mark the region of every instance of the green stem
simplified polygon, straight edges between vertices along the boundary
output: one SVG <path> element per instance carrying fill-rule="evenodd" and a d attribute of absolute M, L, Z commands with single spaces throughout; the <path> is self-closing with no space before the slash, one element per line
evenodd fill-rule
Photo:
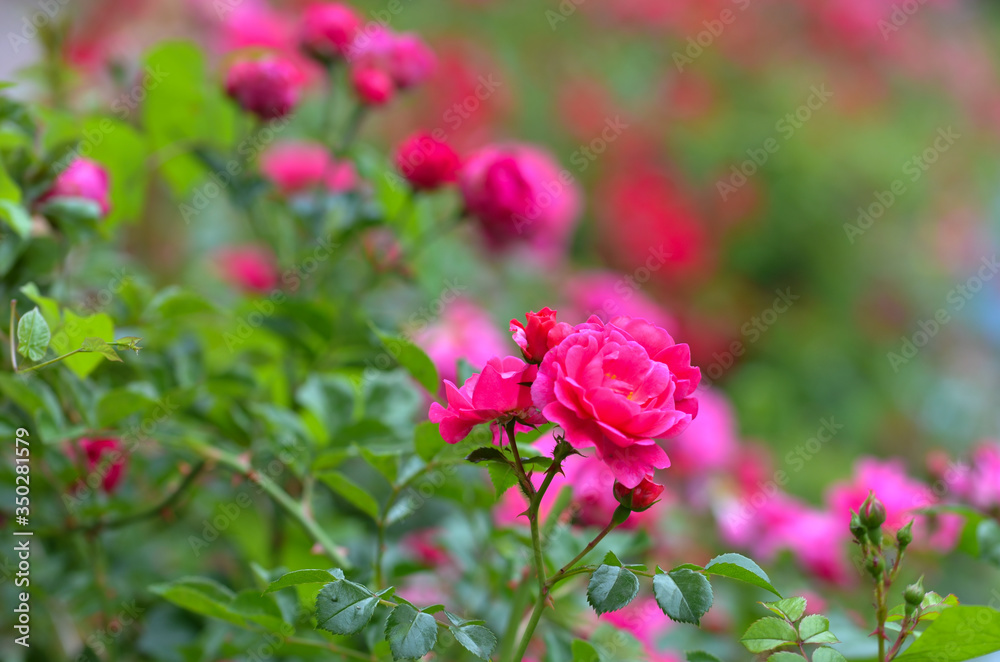
<path fill-rule="evenodd" d="M 310 534 L 314 541 L 319 544 L 330 559 L 340 568 L 346 570 L 352 566 L 303 505 L 291 497 L 276 483 L 265 475 L 255 471 L 249 461 L 224 450 L 193 440 L 186 443 L 190 448 L 206 459 L 217 462 L 252 481 L 263 490 Z"/>
<path fill-rule="evenodd" d="M 527 650 L 531 637 L 539 622 L 545 605 L 547 595 L 542 591 L 536 600 L 535 604 L 519 645 L 517 651 L 511 661 L 516 662 L 522 660 Z"/>
<path fill-rule="evenodd" d="M 96 523 L 87 528 L 106 529 L 120 528 L 158 515 L 165 509 L 170 507 L 179 500 L 182 495 L 196 480 L 204 470 L 206 465 L 205 461 L 199 461 L 183 479 L 176 489 L 160 502 L 147 510 L 115 520 Z"/>
<path fill-rule="evenodd" d="M 612 530 L 618 526 L 618 523 L 614 518 L 580 553 L 556 572 L 549 580 L 549 587 L 564 578 L 568 574 L 575 564 L 588 555 Z"/>
<path fill-rule="evenodd" d="M 85 351 L 81 348 L 78 348 L 58 357 L 42 363 L 37 364 L 28 368 L 19 371 L 20 374 L 25 374 L 56 363 L 78 353 Z"/>
<path fill-rule="evenodd" d="M 12 364 L 14 372 L 18 372 L 18 367 L 16 355 L 16 336 L 15 332 L 16 316 L 16 299 L 12 299 L 11 302 L 10 327 L 10 351 Z"/>
<path fill-rule="evenodd" d="M 528 572 L 526 567 L 523 579 L 519 584 L 511 602 L 511 606 L 507 621 L 508 625 L 497 652 L 497 659 L 502 660 L 508 659 L 511 652 L 517 641 L 518 625 L 527 606 L 530 598 L 530 584 L 527 577 Z"/>
<path fill-rule="evenodd" d="M 285 640 L 286 643 L 299 646 L 317 648 L 336 653 L 346 658 L 364 660 L 371 660 L 371 657 L 363 653 L 334 644 L 330 642 L 309 639 L 297 637 L 290 637 Z"/>

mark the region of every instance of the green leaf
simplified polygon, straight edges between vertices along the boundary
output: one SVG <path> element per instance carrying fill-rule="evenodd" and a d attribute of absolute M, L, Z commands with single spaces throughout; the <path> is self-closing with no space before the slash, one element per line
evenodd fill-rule
<path fill-rule="evenodd" d="M 438 424 L 428 421 L 420 423 L 415 427 L 414 438 L 415 451 L 420 458 L 426 461 L 432 461 L 439 451 L 447 446 L 440 433 Z"/>
<path fill-rule="evenodd" d="M 42 295 L 37 287 L 33 282 L 29 282 L 20 288 L 22 293 L 29 297 L 39 308 L 50 329 L 58 326 L 61 320 L 58 303 L 53 299 Z"/>
<path fill-rule="evenodd" d="M 40 361 L 44 356 L 49 345 L 51 334 L 47 323 L 37 306 L 20 318 L 17 328 L 18 353 L 33 361 Z"/>
<path fill-rule="evenodd" d="M 798 640 L 798 634 L 793 626 L 782 619 L 771 617 L 765 617 L 751 624 L 741 639 L 741 643 L 752 653 L 760 653 L 787 645 L 795 644 Z"/>
<path fill-rule="evenodd" d="M 4 221 L 17 235 L 23 239 L 27 238 L 30 234 L 32 221 L 29 213 L 24 207 L 17 203 L 7 199 L 0 199 L 0 220 Z"/>
<path fill-rule="evenodd" d="M 816 649 L 812 654 L 812 662 L 847 662 L 846 658 L 841 653 L 834 649 L 825 646 Z"/>
<path fill-rule="evenodd" d="M 272 596 L 264 596 L 255 590 L 246 590 L 240 592 L 231 603 L 230 607 L 233 612 L 243 617 L 247 620 L 262 626 L 273 632 L 281 631 L 285 622 L 280 609 Z"/>
<path fill-rule="evenodd" d="M 369 622 L 380 599 L 366 587 L 341 578 L 324 586 L 317 595 L 316 608 L 317 628 L 324 629 L 334 634 L 345 635 L 355 634 L 364 628 Z"/>
<path fill-rule="evenodd" d="M 799 625 L 799 635 L 803 643 L 813 644 L 830 643 L 838 643 L 838 640 L 834 634 L 829 631 L 829 621 L 825 616 L 815 614 L 804 617 Z"/>
<path fill-rule="evenodd" d="M 373 326 L 373 330 L 388 353 L 417 381 L 430 393 L 436 393 L 440 386 L 440 382 L 437 370 L 434 364 L 424 351 L 406 338 L 384 333 Z"/>
<path fill-rule="evenodd" d="M 458 642 L 473 654 L 482 659 L 489 660 L 498 643 L 496 637 L 491 630 L 483 625 L 481 621 L 470 621 L 461 619 L 448 611 L 443 612 L 451 622 L 449 630 Z"/>
<path fill-rule="evenodd" d="M 639 590 L 639 581 L 635 574 L 628 570 L 619 566 L 607 565 L 601 565 L 592 575 L 588 585 L 587 594 L 588 603 L 592 606 L 598 615 L 624 608 L 635 598 Z"/>
<path fill-rule="evenodd" d="M 943 611 L 939 617 L 930 624 L 919 638 L 900 656 L 896 658 L 896 662 L 959 662 L 988 654 L 1000 650 L 1000 611 L 984 606 L 955 606 Z"/>
<path fill-rule="evenodd" d="M 799 653 L 785 652 L 778 652 L 771 655 L 767 658 L 767 662 L 807 662 L 806 658 Z"/>
<path fill-rule="evenodd" d="M 502 451 L 494 447 L 482 447 L 475 450 L 466 457 L 466 460 L 473 463 L 490 462 L 500 462 L 509 464 L 509 461 Z"/>
<path fill-rule="evenodd" d="M 60 353 L 64 353 L 83 346 L 87 338 L 114 338 L 114 332 L 113 320 L 106 314 L 98 313 L 83 317 L 77 315 L 70 310 L 64 310 L 64 326 L 54 334 L 52 341 L 53 350 Z M 64 360 L 65 365 L 83 380 L 102 362 L 102 355 L 91 353 L 78 353 Z"/>
<path fill-rule="evenodd" d="M 399 457 L 399 453 L 377 453 L 363 447 L 357 447 L 359 453 L 364 460 L 377 471 L 391 484 L 395 483 L 398 473 Z"/>
<path fill-rule="evenodd" d="M 714 575 L 726 577 L 747 583 L 769 591 L 781 598 L 781 594 L 773 587 L 767 574 L 752 560 L 739 554 L 727 553 L 712 559 L 705 567 L 705 571 Z"/>
<path fill-rule="evenodd" d="M 394 660 L 419 658 L 431 651 L 437 641 L 437 623 L 432 615 L 419 611 L 406 604 L 399 604 L 390 614 L 385 625 L 385 637 L 389 642 L 392 655 Z"/>
<path fill-rule="evenodd" d="M 499 500 L 503 494 L 517 483 L 517 477 L 513 466 L 508 463 L 492 462 L 488 464 L 487 469 L 494 486 L 496 499 Z"/>
<path fill-rule="evenodd" d="M 686 653 L 686 658 L 687 662 L 721 662 L 717 657 L 706 652 L 702 651 L 690 651 Z"/>
<path fill-rule="evenodd" d="M 713 599 L 712 589 L 708 581 L 702 574 L 687 568 L 679 568 L 666 573 L 658 572 L 653 580 L 654 595 L 659 606 L 668 617 L 675 621 L 695 624 L 699 624 L 701 617 L 710 609 Z"/>
<path fill-rule="evenodd" d="M 280 590 L 289 587 L 303 584 L 324 583 L 328 583 L 337 578 L 327 570 L 313 569 L 304 569 L 290 572 L 270 583 L 264 592 L 265 594 Z"/>
<path fill-rule="evenodd" d="M 335 492 L 373 519 L 378 520 L 379 506 L 375 498 L 364 489 L 349 479 L 342 473 L 334 471 L 320 474 L 319 478 Z"/>
<path fill-rule="evenodd" d="M 231 605 L 236 596 L 231 590 L 207 578 L 191 577 L 180 579 L 170 583 L 159 584 L 149 587 L 152 592 L 177 605 L 192 612 L 226 621 L 244 627 L 245 623 L 243 617 L 233 611 Z"/>
<path fill-rule="evenodd" d="M 579 639 L 574 639 L 571 645 L 572 662 L 600 662 L 600 656 L 596 648 L 587 641 Z"/>
<path fill-rule="evenodd" d="M 805 598 L 801 597 L 793 597 L 772 602 L 762 602 L 761 604 L 779 616 L 785 617 L 790 621 L 798 621 L 803 615 L 807 606 L 807 602 Z"/>
<path fill-rule="evenodd" d="M 609 550 L 606 554 L 603 560 L 603 564 L 611 566 L 620 567 L 623 565 L 613 551 Z"/>
<path fill-rule="evenodd" d="M 81 346 L 82 352 L 92 352 L 100 355 L 111 361 L 118 362 L 122 362 L 122 360 L 112 347 L 103 339 L 94 337 L 90 337 L 85 339 Z"/>

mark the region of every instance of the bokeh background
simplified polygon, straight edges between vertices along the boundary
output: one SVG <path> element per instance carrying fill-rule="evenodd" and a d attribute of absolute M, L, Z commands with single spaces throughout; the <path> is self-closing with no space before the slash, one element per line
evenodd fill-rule
<path fill-rule="evenodd" d="M 552 152 L 580 193 L 580 214 L 565 251 L 542 255 L 525 250 L 492 251 L 469 226 L 427 238 L 407 278 L 381 280 L 359 303 L 386 325 L 426 320 L 469 331 L 457 341 L 470 363 L 496 339 L 478 321 L 482 313 L 502 339 L 509 319 L 548 305 L 571 318 L 619 312 L 652 316 L 688 344 L 711 389 L 731 402 L 737 438 L 770 458 L 761 476 L 785 469 L 784 491 L 819 508 L 831 484 L 852 479 L 859 456 L 898 457 L 910 474 L 932 484 L 949 460 L 998 435 L 1000 385 L 999 162 L 1000 122 L 1000 10 L 995 3 L 958 0 L 685 0 L 439 1 L 354 2 L 369 21 L 420 33 L 439 57 L 436 73 L 419 91 L 399 99 L 364 125 L 364 140 L 387 151 L 415 128 L 441 128 L 459 153 L 505 140 L 529 141 Z M 45 99 L 93 114 L 110 113 L 140 128 L 151 119 L 141 108 L 176 86 L 221 86 L 221 70 L 239 50 L 265 48 L 297 56 L 294 23 L 299 3 L 255 0 L 79 0 L 51 14 L 45 3 L 6 0 L 0 8 L 0 79 L 18 81 L 14 96 Z M 191 223 L 179 223 L 178 190 L 196 190 L 205 167 L 178 157 L 172 145 L 140 142 L 123 148 L 122 164 L 146 164 L 148 171 L 120 186 L 146 192 L 107 222 L 121 229 L 128 258 L 147 269 L 156 285 L 180 284 L 211 293 L 226 292 L 213 259 L 219 248 L 248 240 L 238 212 L 224 197 L 213 198 Z M 210 71 L 203 80 L 148 81 L 142 58 L 156 43 L 190 39 L 203 45 Z M 998 574 L 955 552 L 935 571 L 962 600 L 987 602 Z M 242 129 L 233 112 L 206 115 L 180 110 L 168 121 L 200 123 L 205 133 L 225 142 Z M 319 121 L 320 96 L 308 95 L 281 139 L 310 135 Z M 419 313 L 454 281 L 472 312 Z M 842 427 L 818 450 L 795 456 L 831 419 Z M 65 41 L 50 37 L 53 25 L 67 26 Z M 96 283 L 115 265 L 89 270 Z M 343 265 L 345 280 L 356 274 L 349 261 Z M 32 33 L 30 21 L 49 23 Z"/>

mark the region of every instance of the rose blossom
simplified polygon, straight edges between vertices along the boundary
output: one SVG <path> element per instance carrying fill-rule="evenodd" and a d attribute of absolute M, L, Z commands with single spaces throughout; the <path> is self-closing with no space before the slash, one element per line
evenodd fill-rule
<path fill-rule="evenodd" d="M 537 312 L 530 312 L 526 314 L 526 324 L 522 324 L 519 320 L 514 319 L 510 321 L 510 331 L 516 344 L 520 347 L 524 359 L 531 363 L 540 363 L 547 351 L 562 338 L 552 332 L 556 325 L 556 316 L 557 312 L 546 307 Z"/>
<path fill-rule="evenodd" d="M 373 106 L 380 106 L 389 102 L 394 94 L 394 84 L 389 74 L 381 69 L 373 66 L 362 66 L 351 69 L 351 85 L 358 98 L 363 104 Z"/>
<path fill-rule="evenodd" d="M 116 438 L 82 438 L 77 441 L 77 446 L 83 453 L 88 473 L 98 472 L 101 476 L 101 485 L 104 491 L 109 494 L 114 491 L 122 479 L 126 463 L 123 446 L 120 440 Z"/>
<path fill-rule="evenodd" d="M 608 464 L 617 480 L 628 488 L 634 487 L 655 469 L 669 467 L 669 458 L 655 440 L 673 436 L 681 432 L 697 414 L 697 401 L 693 396 L 700 379 L 700 369 L 690 366 L 690 350 L 686 344 L 676 344 L 667 331 L 644 320 L 620 317 L 607 324 L 592 316 L 589 321 L 572 328 L 572 332 L 545 355 L 531 390 L 533 401 L 547 419 L 561 426 L 569 443 L 578 448 L 595 446 L 598 457 Z"/>
<path fill-rule="evenodd" d="M 345 55 L 351 46 L 361 25 L 361 20 L 351 8 L 339 3 L 312 3 L 305 8 L 301 26 L 300 40 L 303 50 L 321 62 L 330 62 Z"/>
<path fill-rule="evenodd" d="M 954 480 L 954 491 L 959 494 L 964 501 L 986 512 L 1000 512 L 1000 441 L 983 441 L 974 449 L 968 466 L 963 467 Z"/>
<path fill-rule="evenodd" d="M 395 161 L 398 170 L 415 190 L 433 190 L 447 183 L 455 181 L 461 164 L 458 154 L 446 143 L 436 140 L 427 132 L 419 132 L 410 136 L 401 143 L 397 149 Z"/>
<path fill-rule="evenodd" d="M 636 487 L 628 488 L 616 481 L 613 487 L 613 495 L 620 504 L 631 511 L 642 512 L 647 510 L 656 503 L 665 490 L 664 486 L 654 482 L 648 475 Z"/>
<path fill-rule="evenodd" d="M 288 141 L 276 144 L 261 155 L 259 168 L 264 177 L 273 183 L 282 194 L 289 195 L 314 189 L 322 182 L 327 190 L 333 192 L 343 192 L 353 189 L 358 181 L 353 164 L 348 161 L 336 161 L 330 154 L 328 149 L 320 144 L 301 141 Z"/>
<path fill-rule="evenodd" d="M 59 197 L 72 197 L 83 198 L 96 202 L 100 207 L 102 215 L 106 216 L 110 210 L 109 192 L 110 187 L 108 173 L 99 163 L 83 158 L 75 158 L 69 166 L 58 175 L 50 188 L 39 200 L 40 202 Z"/>
<path fill-rule="evenodd" d="M 459 175 L 459 183 L 467 210 L 480 222 L 484 234 L 491 247 L 502 247 L 522 238 L 542 250 L 558 250 L 562 248 L 577 218 L 580 206 L 580 196 L 572 178 L 566 178 L 559 166 L 549 154 L 533 146 L 521 144 L 487 145 L 468 158 Z"/>
<path fill-rule="evenodd" d="M 232 65 L 227 72 L 225 85 L 226 93 L 238 103 L 243 109 L 256 115 L 262 119 L 273 119 L 282 117 L 288 114 L 298 102 L 301 75 L 295 66 L 288 61 L 275 56 L 266 56 L 259 59 L 241 60 Z"/>
<path fill-rule="evenodd" d="M 411 32 L 393 36 L 392 42 L 388 55 L 388 69 L 392 78 L 399 89 L 404 90 L 420 84 L 429 78 L 433 72 L 436 65 L 436 58 L 433 52 L 421 38 Z"/>
<path fill-rule="evenodd" d="M 504 422 L 512 420 L 531 425 L 540 425 L 546 421 L 533 406 L 530 389 L 526 384 L 533 382 L 538 367 L 524 363 L 520 358 L 507 356 L 503 358 L 495 357 L 489 360 L 481 373 L 473 374 L 460 389 L 449 381 L 445 381 L 445 386 L 448 408 L 443 407 L 437 402 L 432 403 L 429 412 L 429 420 L 439 424 L 442 437 L 449 443 L 457 443 L 463 440 L 476 425 L 490 421 Z"/>
<path fill-rule="evenodd" d="M 221 249 L 217 252 L 215 257 L 222 276 L 229 282 L 248 292 L 262 293 L 270 291 L 277 285 L 278 277 L 274 257 L 267 249 L 256 246 L 244 246 Z"/>

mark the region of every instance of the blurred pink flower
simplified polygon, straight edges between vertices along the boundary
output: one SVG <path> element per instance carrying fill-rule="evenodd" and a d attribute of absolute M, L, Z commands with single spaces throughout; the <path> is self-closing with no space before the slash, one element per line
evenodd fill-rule
<path fill-rule="evenodd" d="M 574 275 L 565 283 L 565 295 L 569 302 L 569 312 L 565 317 L 585 318 L 594 315 L 606 322 L 614 317 L 625 316 L 645 319 L 657 325 L 672 331 L 678 329 L 678 323 L 671 315 L 641 291 L 641 284 L 632 276 L 609 272 L 592 271 Z"/>
<path fill-rule="evenodd" d="M 278 281 L 277 269 L 273 255 L 266 248 L 255 246 L 243 246 L 222 249 L 216 252 L 214 257 L 221 274 L 225 280 L 247 292 L 264 293 L 274 289 Z"/>
<path fill-rule="evenodd" d="M 398 88 L 402 90 L 408 89 L 426 81 L 432 74 L 436 66 L 436 58 L 433 52 L 425 42 L 418 36 L 412 33 L 394 35 L 389 55 L 388 70 Z"/>
<path fill-rule="evenodd" d="M 451 381 L 445 381 L 447 409 L 436 402 L 430 405 L 429 420 L 440 424 L 440 433 L 447 443 L 457 443 L 465 438 L 476 425 L 487 422 L 502 423 L 512 419 L 531 425 L 539 425 L 546 422 L 532 403 L 530 390 L 528 386 L 535 378 L 537 366 L 526 364 L 520 358 L 509 356 L 491 358 L 481 372 L 473 375 L 459 389 Z"/>
<path fill-rule="evenodd" d="M 674 436 L 684 430 L 697 413 L 697 400 L 693 397 L 700 378 L 700 370 L 690 365 L 690 354 L 687 345 L 677 344 L 665 330 L 641 319 L 617 318 L 606 325 L 596 316 L 577 326 L 569 335 L 545 355 L 531 390 L 535 404 L 549 420 L 561 426 L 569 443 L 578 448 L 595 447 L 600 458 L 609 465 L 617 480 L 627 487 L 634 487 L 655 469 L 669 466 L 667 455 L 655 440 Z"/>
<path fill-rule="evenodd" d="M 665 616 L 657 604 L 655 599 L 651 597 L 638 597 L 628 605 L 620 610 L 603 614 L 599 618 L 622 630 L 631 634 L 640 642 L 645 650 L 647 662 L 681 662 L 683 658 L 673 653 L 660 650 L 658 640 L 665 631 L 671 629 L 671 623 Z"/>
<path fill-rule="evenodd" d="M 124 446 L 118 438 L 102 437 L 100 438 L 81 438 L 76 442 L 76 446 L 83 454 L 89 476 L 83 480 L 88 486 L 93 487 L 89 477 L 96 474 L 100 476 L 102 490 L 109 494 L 113 492 L 122 480 L 127 461 Z M 71 447 L 70 454 L 74 455 L 76 451 Z"/>
<path fill-rule="evenodd" d="M 849 522 L 851 509 L 857 511 L 872 490 L 885 507 L 887 516 L 884 527 L 891 531 L 896 531 L 914 518 L 913 546 L 930 546 L 942 550 L 951 549 L 954 545 L 961 528 L 961 517 L 945 514 L 935 516 L 934 527 L 927 516 L 919 515 L 915 511 L 934 505 L 939 501 L 930 487 L 908 476 L 901 459 L 883 460 L 867 457 L 856 461 L 853 478 L 848 482 L 843 482 L 833 485 L 827 492 L 827 502 L 845 530 Z"/>
<path fill-rule="evenodd" d="M 442 379 L 454 382 L 458 381 L 457 364 L 460 359 L 464 359 L 476 370 L 481 369 L 490 358 L 505 354 L 509 349 L 508 341 L 502 334 L 487 313 L 473 302 L 459 298 L 447 305 L 437 321 L 429 325 L 417 325 L 412 332 L 413 341 L 424 350 L 434 363 Z"/>
<path fill-rule="evenodd" d="M 461 162 L 457 153 L 446 143 L 433 138 L 429 132 L 422 131 L 413 134 L 400 143 L 396 151 L 395 160 L 397 169 L 415 190 L 432 190 L 456 181 Z"/>
<path fill-rule="evenodd" d="M 349 6 L 339 3 L 314 2 L 305 7 L 300 26 L 300 39 L 303 50 L 320 61 L 330 62 L 346 55 L 354 41 L 358 36 L 362 23 L 355 11 Z"/>
<path fill-rule="evenodd" d="M 707 475 L 713 472 L 724 470 L 735 463 L 739 442 L 733 410 L 728 400 L 716 389 L 699 391 L 698 398 L 698 416 L 687 429 L 669 444 L 669 449 L 673 470 L 682 475 L 694 477 Z"/>
<path fill-rule="evenodd" d="M 67 197 L 74 197 L 83 198 L 96 202 L 100 207 L 102 215 L 107 215 L 110 210 L 110 183 L 107 171 L 97 162 L 82 158 L 76 158 L 58 175 L 50 188 L 39 199 L 40 203 L 54 198 Z"/>
<path fill-rule="evenodd" d="M 494 247 L 502 247 L 516 241 L 524 241 L 543 251 L 562 251 L 580 211 L 580 194 L 577 184 L 569 172 L 561 168 L 549 154 L 534 146 L 523 144 L 499 144 L 485 147 L 469 156 L 459 175 L 459 183 L 467 210 L 477 219 L 489 244 Z"/>
<path fill-rule="evenodd" d="M 968 467 L 957 476 L 953 488 L 964 501 L 986 512 L 1000 514 L 1000 441 L 988 440 L 982 442 L 973 450 Z"/>
<path fill-rule="evenodd" d="M 365 65 L 351 68 L 351 85 L 360 102 L 370 106 L 380 106 L 389 102 L 393 96 L 395 91 L 393 80 L 389 74 L 383 70 L 373 66 Z"/>
<path fill-rule="evenodd" d="M 298 102 L 303 76 L 295 66 L 289 61 L 274 55 L 269 55 L 256 59 L 246 59 L 235 62 L 228 70 L 225 83 L 226 92 L 232 98 L 245 110 L 256 115 L 262 119 L 273 119 L 283 117 L 292 111 Z"/>
<path fill-rule="evenodd" d="M 260 156 L 260 168 L 262 173 L 282 194 L 289 195 L 315 189 L 322 180 L 329 192 L 343 192 L 353 189 L 357 182 L 357 177 L 353 164 L 349 161 L 335 161 L 326 147 L 317 143 L 289 141 L 275 144 Z"/>

